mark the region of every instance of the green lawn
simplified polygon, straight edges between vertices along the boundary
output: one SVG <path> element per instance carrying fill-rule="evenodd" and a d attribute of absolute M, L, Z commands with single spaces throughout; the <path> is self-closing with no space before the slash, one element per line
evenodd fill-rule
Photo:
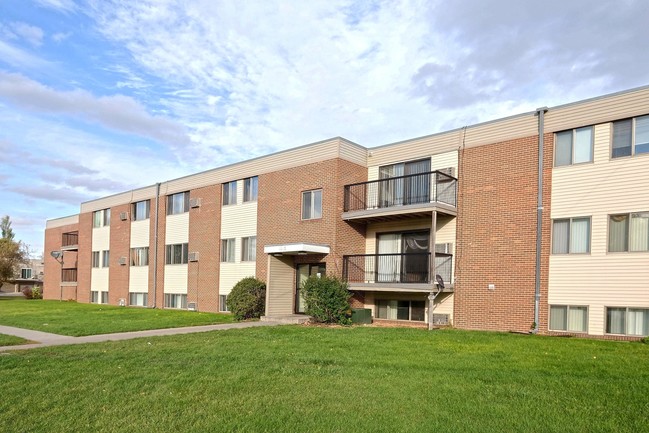
<path fill-rule="evenodd" d="M 225 323 L 233 322 L 233 317 L 228 314 L 219 314 L 194 312 L 164 309 L 153 309 L 122 307 L 102 305 L 42 300 L 28 300 L 23 298 L 9 297 L 0 297 L 0 325 L 12 326 L 72 336 L 80 336 L 132 331 Z"/>
<path fill-rule="evenodd" d="M 24 339 L 10 335 L 0 334 L 0 347 L 4 346 L 19 345 L 28 343 L 28 341 Z"/>
<path fill-rule="evenodd" d="M 43 432 L 499 432 L 646 432 L 649 428 L 649 344 L 614 342 L 450 330 L 391 329 L 366 327 L 340 328 L 282 326 L 265 328 L 255 328 L 77 346 L 64 346 L 13 352 L 0 356 L 0 431 Z"/>

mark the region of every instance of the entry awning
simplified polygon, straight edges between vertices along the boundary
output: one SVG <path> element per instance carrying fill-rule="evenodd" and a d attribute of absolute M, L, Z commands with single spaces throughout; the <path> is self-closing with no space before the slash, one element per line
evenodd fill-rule
<path fill-rule="evenodd" d="M 268 245 L 264 246 L 264 253 L 268 254 L 277 255 L 281 254 L 284 255 L 294 255 L 317 254 L 330 254 L 330 247 L 327 245 L 323 245 L 303 243 L 289 243 L 291 244 Z"/>

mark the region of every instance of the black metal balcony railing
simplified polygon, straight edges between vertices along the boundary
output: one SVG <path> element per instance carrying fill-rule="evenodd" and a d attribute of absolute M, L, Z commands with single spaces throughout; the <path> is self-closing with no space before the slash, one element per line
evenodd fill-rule
<path fill-rule="evenodd" d="M 401 253 L 399 254 L 347 255 L 343 257 L 343 278 L 346 282 L 354 283 L 430 283 L 435 281 L 434 275 L 431 275 L 431 253 Z M 435 253 L 435 274 L 439 274 L 445 282 L 450 283 L 452 271 L 452 254 L 442 253 Z"/>
<path fill-rule="evenodd" d="M 77 282 L 77 269 L 63 269 L 61 275 L 61 282 Z"/>
<path fill-rule="evenodd" d="M 72 232 L 70 233 L 63 233 L 62 238 L 62 247 L 64 247 L 78 245 L 78 232 Z"/>
<path fill-rule="evenodd" d="M 407 175 L 347 185 L 344 188 L 344 212 L 385 208 L 408 205 L 430 203 L 435 202 L 444 203 L 455 207 L 457 203 L 457 179 L 439 171 L 435 171 L 426 173 Z"/>

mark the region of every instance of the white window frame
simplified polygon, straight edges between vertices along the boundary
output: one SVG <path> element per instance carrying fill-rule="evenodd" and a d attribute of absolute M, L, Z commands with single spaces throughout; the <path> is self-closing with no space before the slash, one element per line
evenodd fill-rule
<path fill-rule="evenodd" d="M 144 266 L 148 266 L 149 262 L 149 247 L 136 247 L 130 249 L 131 256 L 130 265 L 136 267 Z"/>
<path fill-rule="evenodd" d="M 176 244 L 169 244 L 165 245 L 165 265 L 179 265 L 188 263 L 188 243 L 180 243 Z M 180 261 L 176 261 L 176 250 L 180 250 L 181 255 L 180 257 Z"/>
<path fill-rule="evenodd" d="M 553 255 L 578 254 L 590 254 L 591 250 L 592 226 L 592 218 L 589 216 L 579 216 L 581 217 L 559 218 L 552 219 L 552 245 L 551 250 Z M 576 220 L 588 220 L 588 237 L 586 251 L 575 252 L 572 240 L 573 223 Z M 555 223 L 568 221 L 568 232 L 567 239 L 568 245 L 567 252 L 556 252 L 555 249 L 556 245 L 555 240 Z"/>
<path fill-rule="evenodd" d="M 634 310 L 649 311 L 649 307 L 623 307 L 617 306 L 613 307 L 607 306 L 606 305 L 604 315 L 605 313 L 605 326 L 604 330 L 606 335 L 623 335 L 628 336 L 641 337 L 649 335 L 649 325 L 644 325 L 648 327 L 647 333 L 629 333 L 629 311 Z M 610 309 L 620 310 L 624 310 L 624 324 L 623 322 L 624 333 L 610 332 L 609 313 Z M 649 322 L 649 319 L 646 320 Z"/>
<path fill-rule="evenodd" d="M 323 189 L 314 189 L 302 192 L 301 209 L 302 220 L 310 220 L 321 219 L 323 212 Z M 316 209 L 316 195 L 320 195 L 320 209 Z M 308 215 L 305 215 L 305 210 L 307 209 L 304 204 L 308 205 Z"/>
<path fill-rule="evenodd" d="M 593 126 L 587 126 L 585 127 L 577 128 L 570 130 L 556 132 L 554 139 L 554 161 L 553 165 L 555 168 L 560 167 L 584 164 L 592 163 L 594 158 L 594 130 Z M 578 132 L 587 130 L 588 128 L 590 131 L 590 159 L 586 161 L 575 162 L 575 156 L 576 154 L 575 150 L 576 146 L 575 145 Z M 560 152 L 557 152 L 558 136 L 566 134 L 570 132 L 571 133 L 570 154 L 570 163 L 557 164 L 557 156 Z"/>
<path fill-rule="evenodd" d="M 234 263 L 235 261 L 236 238 L 221 239 L 221 263 Z"/>
<path fill-rule="evenodd" d="M 130 292 L 129 295 L 129 306 L 144 307 L 148 306 L 148 293 L 146 292 Z M 141 299 L 141 302 L 137 302 L 140 301 Z"/>
<path fill-rule="evenodd" d="M 610 214 L 608 215 L 607 246 L 607 253 L 611 253 L 615 254 L 620 253 L 626 253 L 630 252 L 635 253 L 645 253 L 649 251 L 649 238 L 647 240 L 647 249 L 640 249 L 632 248 L 632 243 L 633 235 L 637 235 L 632 230 L 634 226 L 632 220 L 635 218 L 647 218 L 643 215 L 649 215 L 649 211 L 642 211 L 638 212 L 634 212 Z M 624 249 L 612 251 L 611 248 L 611 233 L 612 235 L 611 224 L 612 220 L 617 217 L 627 217 L 626 232 L 624 242 L 625 246 Z M 649 236 L 649 231 L 647 235 Z"/>
<path fill-rule="evenodd" d="M 173 194 L 167 196 L 167 215 L 176 215 L 188 212 L 189 210 L 189 198 L 190 194 L 189 191 L 182 192 Z"/>
<path fill-rule="evenodd" d="M 32 268 L 21 268 L 21 279 L 31 279 L 33 275 L 33 271 Z M 28 271 L 30 272 L 27 272 Z"/>
<path fill-rule="evenodd" d="M 633 118 L 622 119 L 611 123 L 611 134 L 610 157 L 611 159 L 626 158 L 632 157 L 638 155 L 644 154 L 648 154 L 649 150 L 638 153 L 636 150 L 637 134 L 637 122 L 639 119 L 643 121 L 649 121 L 649 115 L 642 116 L 638 116 Z M 619 125 L 624 122 L 628 122 L 631 121 L 631 133 L 630 154 L 624 155 L 615 156 L 614 153 L 615 148 L 614 147 L 615 132 L 616 124 Z M 646 145 L 648 143 L 641 143 L 642 145 Z"/>
<path fill-rule="evenodd" d="M 132 221 L 140 221 L 145 220 L 150 218 L 150 200 L 144 200 L 142 201 L 136 202 L 132 204 Z"/>
<path fill-rule="evenodd" d="M 548 329 L 551 331 L 561 332 L 582 333 L 588 333 L 589 323 L 589 307 L 586 305 L 571 305 L 557 304 L 549 305 L 548 312 Z M 570 329 L 570 310 L 584 309 L 584 307 L 586 311 L 585 322 L 585 330 Z M 565 308 L 565 329 L 554 329 L 552 326 L 552 308 Z"/>
<path fill-rule="evenodd" d="M 92 259 L 91 257 L 92 268 L 100 268 L 101 261 L 100 258 L 100 251 L 92 251 Z"/>
<path fill-rule="evenodd" d="M 243 262 L 252 262 L 256 261 L 256 236 L 252 236 L 248 237 L 242 237 L 241 260 Z"/>
<path fill-rule="evenodd" d="M 227 295 L 219 295 L 219 312 L 229 312 L 229 310 L 227 306 Z"/>
<path fill-rule="evenodd" d="M 101 266 L 103 268 L 108 268 L 110 265 L 110 251 L 108 250 L 104 250 L 102 251 Z"/>
<path fill-rule="evenodd" d="M 257 175 L 252 177 L 244 179 L 244 193 L 243 202 L 250 202 L 257 201 L 258 195 L 258 179 Z"/>
<path fill-rule="evenodd" d="M 93 228 L 98 228 L 110 225 L 110 221 L 111 209 L 107 207 L 107 209 L 98 210 L 93 212 Z"/>
<path fill-rule="evenodd" d="M 222 194 L 223 195 L 222 200 L 222 205 L 224 206 L 237 205 L 237 181 L 232 181 L 230 182 L 223 183 Z"/>
<path fill-rule="evenodd" d="M 164 308 L 181 309 L 187 309 L 187 294 L 176 294 L 164 293 Z M 180 304 L 180 306 L 176 305 Z"/>

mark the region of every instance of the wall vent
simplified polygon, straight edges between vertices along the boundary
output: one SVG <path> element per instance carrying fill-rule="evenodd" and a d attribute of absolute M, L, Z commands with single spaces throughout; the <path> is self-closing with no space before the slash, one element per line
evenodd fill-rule
<path fill-rule="evenodd" d="M 121 212 L 120 215 L 120 220 L 124 221 L 128 220 L 129 216 L 129 213 L 127 212 Z"/>
<path fill-rule="evenodd" d="M 188 261 L 191 262 L 197 262 L 199 259 L 199 252 L 189 252 L 188 257 Z"/>
<path fill-rule="evenodd" d="M 187 309 L 190 311 L 196 311 L 197 309 L 197 307 L 196 302 L 189 302 L 188 305 Z"/>
<path fill-rule="evenodd" d="M 199 198 L 190 198 L 189 203 L 190 208 L 196 208 L 200 207 L 201 203 L 201 199 Z"/>
<path fill-rule="evenodd" d="M 118 264 L 121 265 L 126 265 L 127 263 L 127 257 L 120 257 L 118 260 Z"/>

